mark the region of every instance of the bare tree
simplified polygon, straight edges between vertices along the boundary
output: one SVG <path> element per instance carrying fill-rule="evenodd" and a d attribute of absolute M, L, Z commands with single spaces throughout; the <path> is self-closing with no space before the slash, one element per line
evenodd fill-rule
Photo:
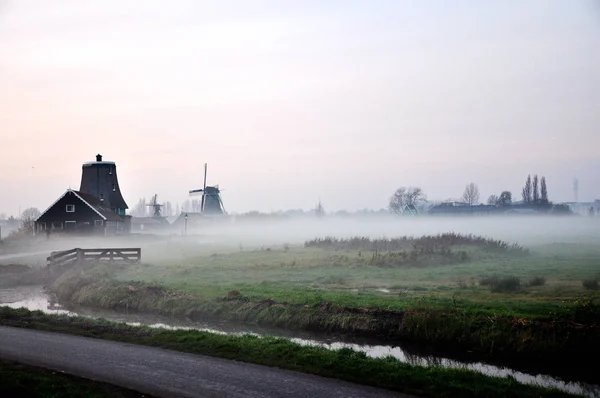
<path fill-rule="evenodd" d="M 22 213 L 21 218 L 21 228 L 23 232 L 28 233 L 33 233 L 35 226 L 35 222 L 41 214 L 39 210 L 34 207 L 25 209 Z"/>
<path fill-rule="evenodd" d="M 493 194 L 488 197 L 487 202 L 488 205 L 498 206 L 500 203 L 500 197 L 497 195 Z"/>
<path fill-rule="evenodd" d="M 465 188 L 465 190 L 462 197 L 463 201 L 467 203 L 471 206 L 475 205 L 479 203 L 480 193 L 479 195 L 479 190 L 476 184 L 472 183 L 469 183 Z"/>
<path fill-rule="evenodd" d="M 422 202 L 426 201 L 426 196 L 423 192 L 421 188 L 417 187 L 399 187 L 390 198 L 388 207 L 391 212 L 397 214 L 401 214 L 407 206 L 411 206 L 418 207 Z"/>
<path fill-rule="evenodd" d="M 539 183 L 538 176 L 536 175 L 534 175 L 532 186 L 532 199 L 533 203 L 538 204 L 540 199 L 539 188 Z"/>
<path fill-rule="evenodd" d="M 522 192 L 522 198 L 524 203 L 531 203 L 532 201 L 532 184 L 531 177 L 529 174 Z"/>

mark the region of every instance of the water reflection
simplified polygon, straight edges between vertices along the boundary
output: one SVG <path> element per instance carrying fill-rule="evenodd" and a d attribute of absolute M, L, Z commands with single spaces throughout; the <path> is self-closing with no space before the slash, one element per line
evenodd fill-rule
<path fill-rule="evenodd" d="M 15 308 L 23 307 L 32 310 L 39 310 L 51 314 L 65 314 L 107 319 L 116 322 L 121 322 L 134 326 L 145 326 L 175 330 L 199 330 L 213 333 L 238 335 L 249 334 L 260 336 L 268 335 L 276 337 L 285 337 L 298 344 L 306 346 L 316 346 L 332 349 L 339 349 L 346 348 L 365 353 L 367 356 L 375 358 L 392 357 L 402 362 L 417 366 L 438 366 L 442 367 L 472 370 L 486 375 L 498 377 L 514 377 L 517 381 L 528 384 L 535 384 L 546 387 L 554 387 L 563 391 L 595 398 L 600 398 L 600 386 L 583 383 L 565 382 L 557 378 L 547 375 L 533 375 L 514 370 L 506 367 L 500 367 L 483 363 L 470 363 L 453 360 L 448 358 L 432 356 L 423 356 L 412 354 L 397 346 L 360 344 L 324 339 L 315 339 L 312 334 L 288 331 L 276 330 L 258 327 L 241 326 L 237 324 L 197 322 L 188 321 L 153 315 L 117 312 L 101 309 L 78 307 L 66 309 L 61 306 L 46 293 L 41 286 L 29 286 L 25 287 L 0 289 L 0 304 Z"/>

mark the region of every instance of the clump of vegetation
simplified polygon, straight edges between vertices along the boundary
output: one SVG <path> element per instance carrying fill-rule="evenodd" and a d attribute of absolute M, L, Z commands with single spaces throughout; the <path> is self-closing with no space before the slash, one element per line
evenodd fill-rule
<path fill-rule="evenodd" d="M 521 290 L 521 281 L 519 277 L 511 275 L 503 277 L 495 276 L 488 276 L 481 278 L 479 282 L 481 286 L 489 286 L 491 292 L 498 293 L 502 293 L 515 292 Z"/>
<path fill-rule="evenodd" d="M 494 286 L 498 284 L 499 278 L 499 277 L 494 275 L 492 276 L 486 276 L 481 278 L 479 282 L 480 285 L 483 286 Z"/>
<path fill-rule="evenodd" d="M 529 286 L 535 287 L 536 286 L 544 286 L 546 282 L 546 277 L 536 276 L 529 281 Z"/>
<path fill-rule="evenodd" d="M 529 250 L 517 244 L 512 245 L 500 240 L 496 240 L 474 235 L 465 235 L 454 233 L 445 233 L 436 235 L 427 235 L 420 237 L 412 237 L 406 236 L 388 239 L 387 238 L 373 239 L 366 237 L 355 237 L 342 239 L 333 237 L 316 238 L 305 242 L 305 247 L 313 247 L 326 249 L 349 250 L 366 250 L 376 252 L 407 250 L 412 249 L 422 253 L 432 253 L 447 250 L 452 247 L 473 247 L 495 252 L 505 253 L 513 255 L 524 256 L 529 254 Z"/>
<path fill-rule="evenodd" d="M 457 252 L 454 252 L 447 248 L 444 248 L 439 251 L 420 251 L 415 249 L 408 251 L 381 253 L 377 252 L 373 253 L 369 263 L 371 265 L 383 267 L 389 267 L 407 265 L 411 266 L 426 265 L 447 265 L 467 263 L 471 260 L 466 251 L 462 250 Z"/>
<path fill-rule="evenodd" d="M 583 280 L 582 284 L 585 289 L 590 290 L 598 290 L 600 286 L 599 285 L 599 278 L 589 278 L 584 280 Z"/>

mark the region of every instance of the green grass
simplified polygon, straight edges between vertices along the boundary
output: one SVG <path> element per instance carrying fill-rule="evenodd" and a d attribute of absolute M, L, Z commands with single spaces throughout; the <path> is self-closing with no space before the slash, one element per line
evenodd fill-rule
<path fill-rule="evenodd" d="M 575 360 L 582 355 L 600 355 L 600 347 L 595 343 L 600 337 L 600 292 L 583 288 L 582 281 L 599 276 L 600 247 L 593 243 L 548 244 L 543 242 L 525 249 L 494 241 L 459 238 L 457 245 L 449 245 L 444 237 L 442 246 L 425 244 L 414 262 L 399 261 L 388 253 L 401 251 L 405 242 L 400 239 L 388 252 L 362 247 L 295 245 L 268 246 L 243 251 L 233 245 L 220 247 L 184 244 L 156 245 L 144 251 L 145 264 L 121 266 L 100 265 L 74 275 L 65 275 L 53 285 L 61 301 L 90 306 L 162 314 L 201 320 L 232 321 L 297 330 L 336 332 L 374 337 L 383 342 L 403 341 L 429 347 L 445 355 L 465 355 L 470 359 L 491 361 L 501 364 L 528 361 L 560 368 L 566 357 Z M 468 261 L 458 263 L 447 255 L 448 252 L 467 252 Z M 239 291 L 239 295 L 226 300 L 230 291 Z M 483 283 L 486 279 L 496 281 L 494 286 Z M 373 261 L 375 253 L 390 257 L 378 257 Z"/>
<path fill-rule="evenodd" d="M 160 347 L 198 354 L 215 356 L 305 372 L 423 396 L 438 397 L 460 396 L 465 397 L 507 397 L 511 396 L 528 397 L 559 397 L 571 395 L 557 390 L 521 384 L 510 378 L 495 378 L 482 375 L 471 371 L 407 365 L 392 358 L 369 358 L 364 354 L 347 349 L 333 350 L 317 347 L 301 346 L 284 339 L 270 338 L 260 338 L 253 336 L 227 336 L 198 331 L 172 331 L 130 326 L 85 318 L 45 315 L 40 312 L 31 312 L 0 307 L 0 324 L 54 331 Z"/>
<path fill-rule="evenodd" d="M 15 362 L 0 360 L 0 396 L 6 397 L 57 398 L 77 397 L 86 398 L 95 398 L 114 397 L 119 398 L 150 397 L 146 395 L 107 384 L 76 377 L 60 372 L 25 365 Z"/>

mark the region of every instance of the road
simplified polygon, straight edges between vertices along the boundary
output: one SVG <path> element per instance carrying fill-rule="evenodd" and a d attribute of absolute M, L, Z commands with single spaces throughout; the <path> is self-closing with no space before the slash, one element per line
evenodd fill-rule
<path fill-rule="evenodd" d="M 290 371 L 218 358 L 182 353 L 163 349 L 55 333 L 0 326 L 0 358 L 42 367 L 108 383 L 159 397 L 351 397 L 409 397 L 400 394 L 332 379 Z"/>

